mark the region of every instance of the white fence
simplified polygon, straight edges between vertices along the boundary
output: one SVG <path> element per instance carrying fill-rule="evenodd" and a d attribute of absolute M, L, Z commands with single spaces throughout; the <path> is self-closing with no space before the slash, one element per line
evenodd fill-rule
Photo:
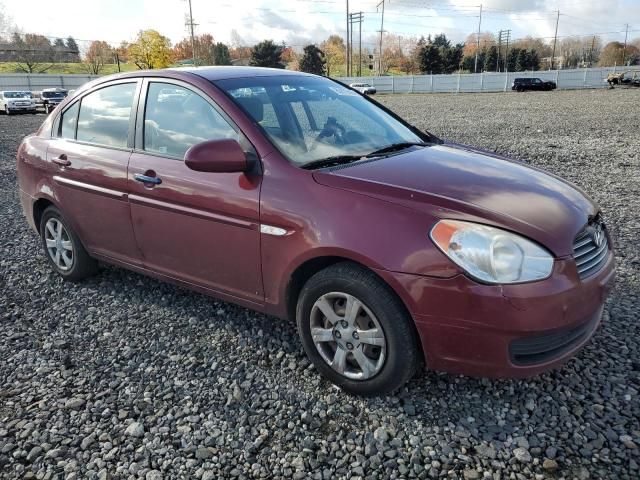
<path fill-rule="evenodd" d="M 360 77 L 344 77 L 337 79 L 345 83 L 367 83 L 375 87 L 379 93 L 448 93 L 471 92 L 498 92 L 510 90 L 514 79 L 536 77 L 546 81 L 555 81 L 558 89 L 604 88 L 608 86 L 605 80 L 608 74 L 616 71 L 615 67 L 609 68 L 599 68 L 549 71 L 496 73 L 490 72 L 475 74 L 449 74 L 402 76 Z M 622 71 L 618 66 L 617 71 Z"/>
<path fill-rule="evenodd" d="M 0 90 L 15 90 L 34 91 L 41 90 L 45 88 L 63 88 L 69 90 L 76 89 L 83 84 L 98 77 L 98 75 L 76 74 L 64 74 L 60 75 L 48 74 L 0 74 Z"/>
<path fill-rule="evenodd" d="M 607 87 L 605 80 L 608 74 L 616 71 L 620 72 L 621 68 L 609 67 L 611 68 L 598 68 L 551 71 L 495 73 L 491 72 L 476 74 L 452 74 L 401 76 L 363 77 L 343 77 L 337 79 L 345 83 L 357 83 L 362 82 L 371 84 L 381 93 L 447 93 L 470 92 L 497 92 L 510 90 L 513 79 L 523 77 L 537 77 L 542 79 L 555 81 L 559 89 L 601 88 Z M 56 87 L 74 90 L 84 83 L 98 77 L 97 75 L 72 74 L 57 75 L 49 74 L 0 74 L 0 90 L 37 90 Z"/>

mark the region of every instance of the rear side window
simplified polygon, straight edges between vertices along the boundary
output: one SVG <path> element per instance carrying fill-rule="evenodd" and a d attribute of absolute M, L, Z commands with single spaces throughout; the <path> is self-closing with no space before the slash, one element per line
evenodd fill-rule
<path fill-rule="evenodd" d="M 77 140 L 112 147 L 126 148 L 129 131 L 129 122 L 136 86 L 136 82 L 109 86 L 96 91 L 84 97 L 81 102 L 77 128 Z"/>
<path fill-rule="evenodd" d="M 237 132 L 213 106 L 202 97 L 193 91 L 182 86 L 158 82 L 153 82 L 149 84 L 145 108 L 144 131 L 143 138 L 144 150 L 159 154 L 182 159 L 189 148 L 194 145 L 208 140 L 231 139 L 240 140 Z"/>
<path fill-rule="evenodd" d="M 61 122 L 61 126 L 60 137 L 68 139 L 75 139 L 76 128 L 78 113 L 80 102 L 77 102 L 69 108 L 62 114 Z"/>

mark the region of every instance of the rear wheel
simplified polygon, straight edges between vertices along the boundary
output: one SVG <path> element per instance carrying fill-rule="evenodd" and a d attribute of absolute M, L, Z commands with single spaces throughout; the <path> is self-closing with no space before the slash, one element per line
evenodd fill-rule
<path fill-rule="evenodd" d="M 43 247 L 48 260 L 56 272 L 66 280 L 73 281 L 79 281 L 96 273 L 98 268 L 96 261 L 89 256 L 73 230 L 57 208 L 50 206 L 43 212 L 40 223 L 40 233 Z"/>
<path fill-rule="evenodd" d="M 420 364 L 420 353 L 411 318 L 395 294 L 372 272 L 356 264 L 344 262 L 329 267 L 312 276 L 301 291 L 297 307 L 297 325 L 306 353 L 321 373 L 333 383 L 348 392 L 360 395 L 379 395 L 391 392 L 399 388 L 411 378 Z"/>

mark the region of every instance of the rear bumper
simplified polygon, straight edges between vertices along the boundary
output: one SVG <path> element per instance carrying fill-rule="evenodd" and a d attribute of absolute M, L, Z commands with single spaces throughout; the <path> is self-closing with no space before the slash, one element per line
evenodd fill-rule
<path fill-rule="evenodd" d="M 35 225 L 33 213 L 34 209 L 34 204 L 36 199 L 32 197 L 21 189 L 20 190 L 20 199 L 23 213 L 26 218 L 28 222 L 30 227 L 37 233 L 39 228 Z"/>
<path fill-rule="evenodd" d="M 482 285 L 462 275 L 447 279 L 438 279 L 388 272 L 387 280 L 398 290 L 410 310 L 419 334 L 428 367 L 434 370 L 466 375 L 496 378 L 515 378 L 535 375 L 563 364 L 588 342 L 600 324 L 606 298 L 614 282 L 614 255 L 609 251 L 607 262 L 598 273 L 583 281 L 579 279 L 573 259 L 556 261 L 552 276 L 543 281 L 518 285 Z"/>

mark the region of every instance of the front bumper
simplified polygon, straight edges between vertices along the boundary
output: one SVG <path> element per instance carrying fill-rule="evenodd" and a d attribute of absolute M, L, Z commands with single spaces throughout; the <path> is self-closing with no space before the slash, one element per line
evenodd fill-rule
<path fill-rule="evenodd" d="M 434 370 L 466 375 L 496 378 L 513 378 L 531 376 L 551 369 L 564 363 L 589 340 L 599 326 L 606 298 L 614 282 L 614 259 L 611 250 L 606 263 L 597 274 L 580 281 L 573 259 L 556 260 L 552 275 L 545 280 L 521 285 L 482 285 L 462 275 L 447 279 L 438 279 L 406 274 L 386 272 L 381 274 L 400 294 L 411 313 L 418 331 L 428 367 Z"/>
<path fill-rule="evenodd" d="M 8 109 L 11 111 L 35 111 L 36 108 L 34 104 L 30 104 L 32 105 L 8 105 Z"/>

